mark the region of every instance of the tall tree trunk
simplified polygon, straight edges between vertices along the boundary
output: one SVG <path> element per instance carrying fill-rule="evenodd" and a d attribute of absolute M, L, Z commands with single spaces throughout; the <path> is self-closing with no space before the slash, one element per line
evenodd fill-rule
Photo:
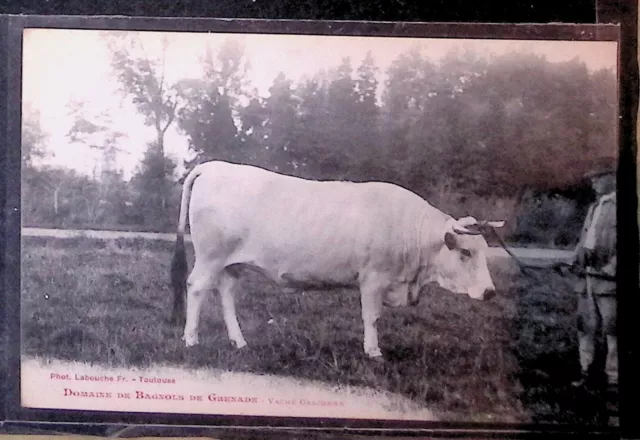
<path fill-rule="evenodd" d="M 518 221 L 522 214 L 526 212 L 526 206 L 524 206 L 525 202 L 531 199 L 534 190 L 524 186 L 518 187 L 518 189 L 514 197 L 515 202 L 514 204 L 514 208 L 512 212 L 511 218 L 507 220 L 512 225 L 509 227 L 507 227 L 506 231 L 510 236 L 518 231 Z"/>
<path fill-rule="evenodd" d="M 158 154 L 162 165 L 161 169 L 160 184 L 160 194 L 161 198 L 160 202 L 161 206 L 160 206 L 163 217 L 166 213 L 167 199 L 167 190 L 165 170 L 164 163 L 165 159 L 164 142 L 164 131 L 158 127 L 157 130 L 157 142 Z"/>
<path fill-rule="evenodd" d="M 53 198 L 54 212 L 56 217 L 58 216 L 59 212 L 59 200 L 58 195 L 59 197 L 59 192 L 60 188 L 58 187 L 57 187 L 54 189 Z"/>

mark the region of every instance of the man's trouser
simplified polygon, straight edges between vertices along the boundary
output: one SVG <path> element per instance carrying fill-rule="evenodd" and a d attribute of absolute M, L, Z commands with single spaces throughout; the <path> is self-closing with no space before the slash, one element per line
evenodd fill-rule
<path fill-rule="evenodd" d="M 605 371 L 608 383 L 612 385 L 618 385 L 617 322 L 617 303 L 615 294 L 592 294 L 592 277 L 586 276 L 586 291 L 581 293 L 578 300 L 578 328 L 580 363 L 583 374 L 588 374 L 595 357 L 595 345 L 600 330 L 605 338 L 607 352 L 605 364 Z"/>

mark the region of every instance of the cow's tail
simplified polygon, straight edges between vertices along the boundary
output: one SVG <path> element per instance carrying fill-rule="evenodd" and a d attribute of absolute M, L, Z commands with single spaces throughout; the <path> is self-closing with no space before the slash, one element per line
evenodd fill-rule
<path fill-rule="evenodd" d="M 185 304 L 186 302 L 188 266 L 184 238 L 191 195 L 193 184 L 196 178 L 203 172 L 201 166 L 196 166 L 188 175 L 184 181 L 182 191 L 178 225 L 174 253 L 171 266 L 171 282 L 174 294 L 174 299 L 171 323 L 175 325 L 184 325 L 186 318 Z"/>

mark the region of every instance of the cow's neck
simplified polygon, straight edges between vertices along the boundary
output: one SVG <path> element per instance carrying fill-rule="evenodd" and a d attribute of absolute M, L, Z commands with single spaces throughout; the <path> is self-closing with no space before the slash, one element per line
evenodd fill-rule
<path fill-rule="evenodd" d="M 431 261 L 438 249 L 444 241 L 444 227 L 447 221 L 450 217 L 446 215 L 431 205 L 427 205 L 420 214 L 420 218 L 417 236 L 417 241 L 416 246 L 418 254 L 418 260 L 421 268 L 429 268 Z"/>

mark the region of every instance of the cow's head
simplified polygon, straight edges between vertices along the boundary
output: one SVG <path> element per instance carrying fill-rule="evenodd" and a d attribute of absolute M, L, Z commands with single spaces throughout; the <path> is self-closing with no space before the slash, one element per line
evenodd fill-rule
<path fill-rule="evenodd" d="M 486 250 L 488 246 L 482 234 L 485 229 L 490 228 L 502 227 L 505 222 L 480 222 L 472 217 L 465 217 L 457 220 L 451 217 L 446 223 L 443 231 L 431 231 L 431 252 L 423 276 L 423 283 L 435 282 L 445 289 L 455 293 L 465 294 L 474 299 L 489 299 L 495 295 L 495 287 L 487 265 Z"/>

